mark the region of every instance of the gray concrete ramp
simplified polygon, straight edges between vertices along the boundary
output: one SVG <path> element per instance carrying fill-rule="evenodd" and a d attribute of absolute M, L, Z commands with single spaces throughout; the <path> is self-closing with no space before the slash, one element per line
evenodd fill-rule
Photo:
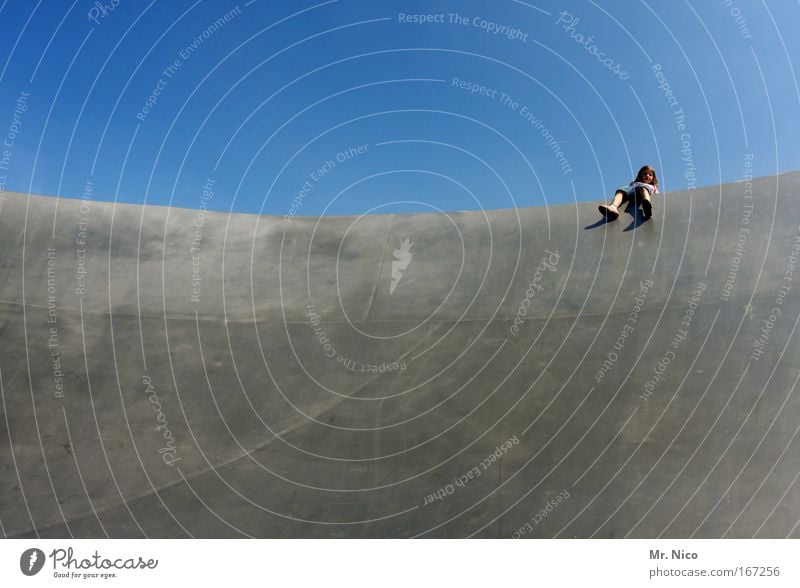
<path fill-rule="evenodd" d="M 7 194 L 0 213 L 0 395 L 0 524 L 5 537 L 698 537 L 800 537 L 800 389 L 800 338 L 796 331 L 800 310 L 800 172 L 658 196 L 650 221 L 627 213 L 614 223 L 598 223 L 597 203 L 513 210 L 317 218 L 240 215 Z"/>

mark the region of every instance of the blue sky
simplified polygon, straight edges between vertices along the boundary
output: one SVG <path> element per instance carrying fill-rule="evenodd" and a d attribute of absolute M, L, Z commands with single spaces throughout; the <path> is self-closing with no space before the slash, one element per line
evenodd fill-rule
<path fill-rule="evenodd" d="M 654 164 L 666 192 L 738 180 L 750 171 L 758 176 L 800 169 L 800 143 L 797 138 L 798 72 L 800 4 L 782 1 L 648 2 L 441 1 L 201 1 L 141 2 L 132 0 L 7 2 L 0 9 L 0 133 L 8 142 L 0 168 L 0 189 L 79 198 L 90 185 L 93 199 L 280 215 L 326 215 L 522 207 L 605 199 L 644 163 Z M 213 185 L 213 198 L 203 197 L 203 187 Z"/>

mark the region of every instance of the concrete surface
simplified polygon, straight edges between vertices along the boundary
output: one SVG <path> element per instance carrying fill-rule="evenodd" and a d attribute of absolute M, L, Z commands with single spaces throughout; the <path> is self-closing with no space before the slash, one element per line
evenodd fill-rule
<path fill-rule="evenodd" d="M 643 223 L 626 214 L 611 224 L 598 223 L 597 203 L 520 210 L 322 218 L 259 217 L 7 194 L 0 211 L 0 393 L 0 527 L 5 537 L 789 537 L 800 538 L 799 346 L 800 284 L 799 172 L 657 197 L 654 218 Z"/>

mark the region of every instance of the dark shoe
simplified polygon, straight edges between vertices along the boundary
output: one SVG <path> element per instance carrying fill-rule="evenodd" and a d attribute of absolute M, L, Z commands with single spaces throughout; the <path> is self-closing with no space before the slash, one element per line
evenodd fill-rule
<path fill-rule="evenodd" d="M 615 220 L 619 217 L 619 213 L 617 207 L 613 205 L 607 205 L 603 204 L 598 207 L 601 214 L 609 221 Z"/>
<path fill-rule="evenodd" d="M 641 205 L 643 214 L 645 219 L 649 219 L 652 215 L 652 205 L 651 201 L 647 199 L 643 199 Z"/>

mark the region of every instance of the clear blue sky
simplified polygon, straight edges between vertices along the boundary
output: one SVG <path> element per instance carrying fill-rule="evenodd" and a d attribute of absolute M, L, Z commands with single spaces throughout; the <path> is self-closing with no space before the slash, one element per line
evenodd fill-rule
<path fill-rule="evenodd" d="M 758 176 L 800 169 L 798 68 L 800 3 L 784 1 L 645 2 L 641 1 L 365 1 L 172 1 L 6 0 L 0 10 L 0 135 L 12 145 L 0 153 L 0 189 L 80 198 L 90 181 L 93 199 L 281 215 L 321 215 L 504 208 L 604 199 L 646 162 L 657 167 L 663 192 L 738 180 L 750 169 Z M 202 190 L 213 179 L 213 198 Z"/>

